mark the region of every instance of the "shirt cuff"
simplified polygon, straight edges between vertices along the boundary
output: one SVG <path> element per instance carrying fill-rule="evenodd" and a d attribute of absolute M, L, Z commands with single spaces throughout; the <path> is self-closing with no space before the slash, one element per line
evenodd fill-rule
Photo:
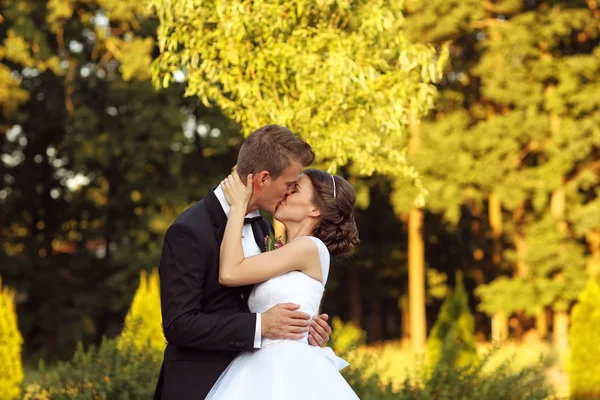
<path fill-rule="evenodd" d="M 261 348 L 262 338 L 261 314 L 257 312 L 256 317 L 257 317 L 256 322 L 255 336 L 254 343 L 254 347 L 255 349 L 259 349 Z"/>

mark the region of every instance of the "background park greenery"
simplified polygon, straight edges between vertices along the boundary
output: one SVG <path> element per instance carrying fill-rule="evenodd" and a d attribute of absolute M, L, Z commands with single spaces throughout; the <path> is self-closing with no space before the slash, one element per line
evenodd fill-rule
<path fill-rule="evenodd" d="M 283 123 L 308 140 L 318 153 L 317 166 L 348 176 L 358 192 L 357 215 L 362 243 L 357 253 L 334 264 L 322 310 L 352 324 L 338 325 L 342 340 L 333 340 L 340 352 L 348 351 L 358 367 L 345 372 L 363 398 L 402 398 L 435 397 L 431 387 L 486 398 L 477 388 L 507 399 L 510 395 L 465 367 L 485 353 L 491 340 L 511 340 L 495 352 L 480 376 L 501 376 L 516 398 L 538 384 L 540 369 L 559 394 L 593 398 L 600 392 L 598 313 L 600 255 L 600 4 L 597 0 L 545 1 L 538 0 L 284 1 L 223 1 L 0 0 L 0 275 L 5 289 L 0 306 L 0 350 L 11 361 L 21 349 L 28 387 L 17 394 L 36 398 L 56 387 L 72 387 L 76 394 L 91 380 L 97 393 L 123 393 L 141 399 L 149 389 L 114 381 L 120 375 L 151 383 L 157 354 L 137 354 L 139 345 L 160 349 L 159 320 L 152 282 L 140 286 L 140 271 L 151 271 L 158 264 L 164 231 L 178 213 L 207 193 L 232 167 L 243 136 L 264 123 Z M 84 367 L 98 358 L 121 363 L 132 375 Z M 0 383 L 5 375 L 18 383 L 20 364 L 0 364 Z M 514 377 L 498 366 L 514 348 L 522 357 L 514 362 Z M 442 350 L 449 337 L 462 343 L 460 354 Z M 41 358 L 54 375 L 32 373 Z M 368 346 L 354 349 L 361 336 L 353 327 L 363 329 Z M 538 353 L 554 355 L 556 360 L 538 364 Z M 97 353 L 86 346 L 102 343 L 102 336 L 111 337 Z M 419 354 L 426 349 L 425 369 L 419 373 Z M 83 372 L 65 384 L 74 369 Z M 374 369 L 374 381 L 363 373 Z M 73 360 L 78 343 L 85 345 Z M 142 323 L 130 315 L 146 315 Z M 56 360 L 72 361 L 56 368 Z"/>

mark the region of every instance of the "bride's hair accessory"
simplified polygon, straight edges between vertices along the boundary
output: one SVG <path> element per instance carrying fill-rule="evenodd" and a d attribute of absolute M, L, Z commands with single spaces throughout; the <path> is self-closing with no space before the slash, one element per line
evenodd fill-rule
<path fill-rule="evenodd" d="M 336 196 L 336 188 L 335 179 L 333 175 L 331 175 L 333 183 L 333 197 L 335 200 Z"/>
<path fill-rule="evenodd" d="M 323 241 L 332 256 L 350 254 L 360 242 L 353 211 L 356 200 L 356 194 L 351 184 L 341 176 L 337 176 L 325 171 L 313 169 L 308 169 L 303 172 L 312 181 L 313 195 L 312 204 L 318 208 L 320 214 L 313 230 L 313 235 Z"/>

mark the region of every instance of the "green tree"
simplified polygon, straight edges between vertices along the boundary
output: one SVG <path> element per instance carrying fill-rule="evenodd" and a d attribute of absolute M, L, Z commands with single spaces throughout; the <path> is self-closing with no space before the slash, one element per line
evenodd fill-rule
<path fill-rule="evenodd" d="M 456 367 L 461 368 L 469 365 L 477 361 L 477 351 L 475 346 L 474 325 L 474 319 L 468 303 L 468 297 L 463 284 L 461 276 L 457 280 L 457 286 L 449 292 L 443 304 L 435 324 L 427 341 L 426 357 L 428 366 L 434 366 L 440 358 L 443 346 L 450 334 L 460 346 L 460 354 L 455 358 Z"/>
<path fill-rule="evenodd" d="M 415 350 L 422 349 L 426 339 L 425 296 L 425 277 L 442 268 L 437 256 L 433 264 L 425 258 L 429 248 L 435 245 L 434 241 L 445 227 L 444 223 L 449 223 L 451 229 L 458 227 L 465 199 L 479 195 L 473 186 L 475 172 L 473 156 L 467 151 L 468 145 L 464 131 L 470 123 L 470 116 L 462 107 L 470 101 L 469 93 L 462 93 L 473 89 L 465 77 L 475 60 L 460 56 L 461 52 L 467 55 L 473 42 L 463 28 L 469 28 L 469 21 L 479 15 L 480 5 L 472 2 L 436 2 L 408 1 L 406 5 L 407 14 L 406 31 L 410 40 L 431 43 L 439 47 L 446 42 L 451 42 L 451 57 L 443 79 L 438 85 L 440 95 L 435 111 L 420 123 L 415 120 L 411 126 L 410 137 L 407 142 L 409 150 L 408 160 L 422 175 L 423 184 L 431 192 L 425 213 L 413 207 L 411 199 L 416 193 L 405 177 L 394 178 L 391 200 L 396 214 L 407 221 L 409 232 L 409 297 L 411 324 L 411 339 Z M 465 269 L 471 266 L 464 263 L 463 249 L 460 261 L 456 259 L 451 271 L 439 271 L 453 277 L 455 269 Z M 436 213 L 443 215 L 441 223 L 430 227 L 426 225 L 427 213 Z"/>
<path fill-rule="evenodd" d="M 186 94 L 198 96 L 206 104 L 215 103 L 228 116 L 241 124 L 246 135 L 265 123 L 278 122 L 300 133 L 313 147 L 318 157 L 331 171 L 350 162 L 360 174 L 379 173 L 410 176 L 424 194 L 415 170 L 407 165 L 404 154 L 404 139 L 411 111 L 420 117 L 432 108 L 436 91 L 433 83 L 439 79 L 448 52 L 437 53 L 430 46 L 412 43 L 405 38 L 402 2 L 370 1 L 279 1 L 274 3 L 234 1 L 225 2 L 180 0 L 175 1 L 151 0 L 151 5 L 160 19 L 158 36 L 161 52 L 153 67 L 156 83 L 166 88 L 173 81 L 177 71 L 185 71 L 187 82 Z"/>
<path fill-rule="evenodd" d="M 514 229 L 524 241 L 526 250 L 520 251 L 515 239 L 516 259 L 526 268 L 516 271 L 515 278 L 523 284 L 534 286 L 523 293 L 531 294 L 526 303 L 536 305 L 538 315 L 546 305 L 554 309 L 554 335 L 560 348 L 565 346 L 568 320 L 567 312 L 585 282 L 583 250 L 578 243 L 577 232 L 569 218 L 572 211 L 578 208 L 584 198 L 580 192 L 580 170 L 589 170 L 598 148 L 596 134 L 590 125 L 596 122 L 600 104 L 597 99 L 581 95 L 597 87 L 590 79 L 592 71 L 598 71 L 598 28 L 594 8 L 585 2 L 566 1 L 553 3 L 545 2 L 534 5 L 516 5 L 503 14 L 506 22 L 496 24 L 495 31 L 499 39 L 485 42 L 486 51 L 476 72 L 482 82 L 483 93 L 503 109 L 503 119 L 510 123 L 504 132 L 519 133 L 520 145 L 513 154 L 520 167 L 509 172 L 504 180 L 503 205 L 516 211 L 524 209 Z M 496 299 L 495 303 L 514 308 L 514 301 Z M 495 301 L 482 290 L 484 304 Z"/>
<path fill-rule="evenodd" d="M 223 116 L 217 108 L 208 110 L 193 99 L 183 99 L 183 87 L 177 84 L 157 94 L 150 80 L 150 64 L 155 51 L 156 22 L 138 2 L 98 1 L 80 2 L 4 1 L 2 11 L 1 33 L 11 32 L 29 46 L 28 50 L 42 60 L 58 58 L 58 71 L 6 58 L 2 60 L 28 95 L 26 100 L 3 120 L 3 131 L 0 135 L 0 261 L 3 277 L 18 293 L 19 324 L 24 337 L 26 355 L 41 351 L 49 357 L 70 357 L 77 342 L 99 342 L 102 336 L 118 334 L 134 293 L 140 269 L 150 269 L 157 264 L 164 232 L 177 213 L 204 196 L 234 164 L 236 149 L 241 140 L 237 126 Z"/>
<path fill-rule="evenodd" d="M 120 336 L 119 345 L 121 348 L 129 345 L 134 346 L 137 351 L 156 351 L 160 353 L 165 349 L 165 339 L 164 335 L 158 327 L 162 319 L 160 303 L 160 285 L 158 269 L 154 269 L 149 276 L 144 270 L 140 273 L 140 283 L 134 297 L 130 308 L 125 319 L 125 324 Z"/>
<path fill-rule="evenodd" d="M 578 303 L 572 308 L 571 317 L 572 322 L 569 333 L 570 347 L 568 362 L 568 367 L 570 386 L 571 399 L 588 399 L 597 398 L 600 394 L 600 367 L 597 360 L 600 356 L 598 346 L 600 339 L 600 334 L 597 327 L 600 322 L 600 287 L 595 279 L 589 279 L 585 290 L 580 294 Z"/>
<path fill-rule="evenodd" d="M 23 340 L 19 331 L 17 321 L 17 315 L 15 309 L 14 298 L 15 292 L 2 285 L 2 280 L 0 277 L 0 397 L 4 399 L 10 400 L 19 398 L 21 390 L 21 385 L 24 377 L 21 359 L 22 344 Z"/>
<path fill-rule="evenodd" d="M 504 338 L 507 330 L 506 319 L 511 313 L 535 315 L 541 321 L 538 326 L 543 333 L 545 307 L 555 308 L 555 332 L 565 332 L 565 312 L 582 286 L 582 249 L 578 242 L 586 234 L 592 251 L 595 247 L 595 227 L 580 230 L 572 219 L 576 212 L 595 214 L 597 196 L 592 188 L 597 183 L 597 130 L 591 128 L 598 120 L 598 100 L 589 96 L 597 87 L 590 74 L 597 69 L 597 9 L 582 1 L 539 2 L 425 1 L 407 1 L 407 31 L 409 37 L 435 44 L 452 41 L 449 69 L 439 86 L 440 98 L 435 112 L 423 124 L 419 150 L 414 157 L 414 165 L 422 174 L 423 183 L 431 192 L 430 210 L 444 215 L 450 222 L 465 218 L 465 207 L 473 217 L 469 243 L 464 243 L 471 254 L 464 257 L 467 276 L 482 284 L 499 277 L 497 288 L 484 287 L 478 292 L 482 297 L 482 310 L 494 316 L 493 337 Z M 398 210 L 406 210 L 405 182 L 400 180 L 393 200 Z M 547 281 L 552 281 L 547 292 L 544 288 Z M 585 212 L 581 204 L 589 204 Z"/>

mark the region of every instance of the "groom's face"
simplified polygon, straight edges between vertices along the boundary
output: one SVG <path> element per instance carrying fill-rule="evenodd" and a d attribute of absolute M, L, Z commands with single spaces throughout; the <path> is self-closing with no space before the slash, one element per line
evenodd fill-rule
<path fill-rule="evenodd" d="M 302 165 L 298 162 L 294 161 L 284 171 L 282 175 L 275 179 L 268 177 L 264 181 L 259 195 L 257 199 L 259 208 L 269 212 L 274 213 L 279 204 L 292 192 L 302 170 Z"/>

